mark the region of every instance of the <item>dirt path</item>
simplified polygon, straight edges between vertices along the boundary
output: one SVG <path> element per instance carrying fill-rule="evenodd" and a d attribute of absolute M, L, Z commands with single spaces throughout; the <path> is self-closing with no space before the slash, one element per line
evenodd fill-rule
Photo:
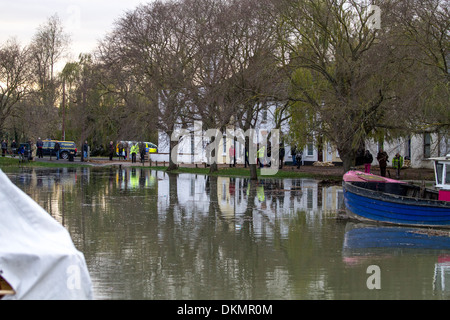
<path fill-rule="evenodd" d="M 324 167 L 316 166 L 303 166 L 299 169 L 295 168 L 294 169 L 290 166 L 288 166 L 282 170 L 289 170 L 312 173 L 316 175 L 331 176 L 341 175 L 344 173 L 342 166 L 322 166 Z M 429 181 L 434 181 L 434 171 L 430 169 L 405 168 L 401 170 L 400 177 L 401 180 L 415 180 L 420 181 L 424 180 Z M 395 174 L 395 170 L 392 168 L 387 168 L 387 177 L 396 178 Z M 372 167 L 371 173 L 379 175 L 380 173 L 379 167 Z M 357 167 L 356 169 L 360 171 L 364 171 L 364 167 Z"/>
<path fill-rule="evenodd" d="M 303 172 L 313 174 L 319 176 L 342 176 L 344 172 L 342 166 L 314 166 L 310 165 L 306 166 L 302 166 L 298 169 L 294 166 L 287 165 L 281 170 L 288 172 Z M 434 171 L 430 169 L 405 168 L 401 170 L 400 178 L 401 180 L 434 181 Z M 138 166 L 143 165 L 139 162 L 132 164 L 131 161 L 115 160 L 111 161 L 101 159 L 103 160 L 96 160 L 90 161 L 90 164 L 101 166 L 111 165 L 118 166 L 120 165 L 125 166 Z M 395 170 L 389 167 L 387 170 L 389 176 L 395 179 Z M 373 166 L 371 172 L 374 174 L 380 174 L 378 166 Z M 194 167 L 195 165 L 182 164 L 181 167 Z M 357 170 L 364 171 L 364 167 L 356 167 Z M 224 167 L 228 167 L 228 165 L 219 165 L 219 168 Z M 145 166 L 150 165 L 146 161 Z M 198 167 L 203 167 L 203 165 L 198 165 Z M 242 165 L 237 166 L 242 168 Z M 161 163 L 157 164 L 161 166 Z"/>

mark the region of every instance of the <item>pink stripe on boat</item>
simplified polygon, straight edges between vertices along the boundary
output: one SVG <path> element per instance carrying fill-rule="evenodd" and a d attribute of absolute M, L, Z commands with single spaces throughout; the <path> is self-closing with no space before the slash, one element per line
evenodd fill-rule
<path fill-rule="evenodd" d="M 401 181 L 375 175 L 358 171 L 348 171 L 348 172 L 344 174 L 343 180 L 347 182 L 372 182 L 391 183 L 406 183 L 403 181 Z"/>

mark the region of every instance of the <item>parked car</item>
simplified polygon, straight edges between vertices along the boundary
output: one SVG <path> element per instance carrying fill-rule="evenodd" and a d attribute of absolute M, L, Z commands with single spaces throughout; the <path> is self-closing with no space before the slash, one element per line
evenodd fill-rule
<path fill-rule="evenodd" d="M 75 142 L 71 141 L 58 141 L 60 145 L 60 158 L 65 159 L 69 159 L 69 155 L 73 155 L 74 158 L 77 154 L 77 148 Z M 52 156 L 56 156 L 54 149 L 55 144 L 57 140 L 43 140 L 43 155 Z"/>

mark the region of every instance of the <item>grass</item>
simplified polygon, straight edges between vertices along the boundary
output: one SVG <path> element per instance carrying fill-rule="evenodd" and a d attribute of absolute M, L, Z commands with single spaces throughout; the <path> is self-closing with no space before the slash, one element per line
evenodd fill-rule
<path fill-rule="evenodd" d="M 0 157 L 0 168 L 5 167 L 47 167 L 51 168 L 58 167 L 89 167 L 89 165 L 79 163 L 59 162 L 61 163 L 56 162 L 52 163 L 40 162 L 31 161 L 25 162 L 20 162 L 19 158 L 18 157 L 14 158 L 6 157 Z"/>
<path fill-rule="evenodd" d="M 217 172 L 211 173 L 209 168 L 193 168 L 181 167 L 176 170 L 170 172 L 177 173 L 184 173 L 199 174 L 216 176 L 237 177 L 250 177 L 250 172 L 248 168 L 220 168 Z M 261 176 L 261 170 L 257 169 L 258 178 L 270 179 L 271 178 L 279 179 L 288 178 L 319 178 L 320 180 L 341 181 L 343 176 L 328 176 L 324 177 L 322 174 L 320 177 L 314 174 L 310 173 L 300 172 L 286 171 L 280 170 L 274 175 L 269 175 Z M 166 167 L 145 167 L 155 170 L 166 170 Z"/>

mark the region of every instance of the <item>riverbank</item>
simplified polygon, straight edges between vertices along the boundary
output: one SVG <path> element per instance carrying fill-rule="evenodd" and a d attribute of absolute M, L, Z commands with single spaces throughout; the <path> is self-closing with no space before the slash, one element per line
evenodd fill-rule
<path fill-rule="evenodd" d="M 110 161 L 104 158 L 92 158 L 87 162 L 82 162 L 77 159 L 73 162 L 65 160 L 60 160 L 45 158 L 23 163 L 20 163 L 18 158 L 0 157 L 0 168 L 4 166 L 18 166 L 25 167 L 29 166 L 38 167 L 118 167 L 141 167 L 156 170 L 165 170 L 166 166 L 149 166 L 148 163 L 143 164 L 139 163 L 132 163 L 131 161 L 115 160 Z M 342 182 L 343 168 L 339 166 L 302 166 L 299 168 L 292 166 L 286 165 L 274 175 L 268 176 L 261 176 L 260 168 L 258 171 L 258 177 L 263 178 L 311 178 L 321 180 L 325 182 Z M 432 169 L 403 168 L 399 179 L 411 181 L 434 181 L 434 173 Z M 235 167 L 229 167 L 229 165 L 219 165 L 219 171 L 212 174 L 223 176 L 237 176 L 250 177 L 249 169 L 239 165 Z M 202 165 L 181 164 L 178 170 L 172 171 L 175 173 L 209 174 L 209 167 Z M 395 179 L 395 173 L 393 169 L 388 168 L 388 175 Z M 379 174 L 379 168 L 375 165 L 372 169 L 372 173 Z M 364 167 L 357 167 L 356 170 L 364 170 Z"/>

